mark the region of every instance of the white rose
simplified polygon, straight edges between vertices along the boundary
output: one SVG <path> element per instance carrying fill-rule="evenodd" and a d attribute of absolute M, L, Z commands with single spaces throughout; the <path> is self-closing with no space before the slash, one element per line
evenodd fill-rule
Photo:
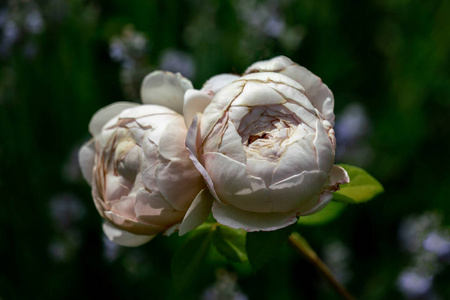
<path fill-rule="evenodd" d="M 167 105 L 173 109 L 157 105 L 141 105 L 124 102 L 115 103 L 100 110 L 93 117 L 89 126 L 93 138 L 80 149 L 79 159 L 83 174 L 92 187 L 92 194 L 96 208 L 106 221 L 103 227 L 105 234 L 116 243 L 127 246 L 137 246 L 148 241 L 157 234 L 163 232 L 169 234 L 179 227 L 193 201 L 199 202 L 208 195 L 202 177 L 193 164 L 185 147 L 186 129 L 184 118 L 173 110 L 182 111 L 184 91 L 192 86 L 189 81 L 178 74 L 157 71 L 147 76 L 142 87 L 142 98 L 144 103 L 155 103 Z M 190 224 L 185 224 L 186 230 L 193 229 Z"/>
<path fill-rule="evenodd" d="M 200 91 L 188 90 L 185 96 L 185 116 L 189 125 L 191 112 L 204 110 L 203 115 L 199 114 L 193 119 L 187 138 L 187 144 L 196 167 L 202 174 L 215 199 L 212 206 L 212 212 L 218 222 L 233 228 L 242 228 L 248 231 L 273 230 L 285 227 L 296 222 L 298 216 L 312 214 L 324 208 L 331 200 L 333 191 L 339 189 L 339 185 L 350 181 L 346 171 L 334 164 L 335 140 L 333 127 L 334 119 L 333 109 L 334 103 L 333 95 L 326 85 L 315 75 L 285 57 L 277 57 L 271 60 L 259 62 L 248 68 L 245 76 L 221 75 L 213 77 Z"/>

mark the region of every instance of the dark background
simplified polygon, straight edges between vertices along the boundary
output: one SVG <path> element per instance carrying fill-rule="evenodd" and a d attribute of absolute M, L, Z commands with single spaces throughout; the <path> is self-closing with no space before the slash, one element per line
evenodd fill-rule
<path fill-rule="evenodd" d="M 77 150 L 89 137 L 87 126 L 92 115 L 100 108 L 116 101 L 139 101 L 139 86 L 144 74 L 156 69 L 180 71 L 199 88 L 210 77 L 218 73 L 241 73 L 253 62 L 283 54 L 320 76 L 335 94 L 336 132 L 338 143 L 337 161 L 364 167 L 384 185 L 386 192 L 369 203 L 346 207 L 340 218 L 320 226 L 299 226 L 299 230 L 357 299 L 445 299 L 450 296 L 449 240 L 448 231 L 450 206 L 449 187 L 450 89 L 450 1 L 388 0 L 356 1 L 307 0 L 259 1 L 137 1 L 26 0 L 0 3 L 0 182 L 0 299 L 183 299 L 233 299 L 213 297 L 223 282 L 240 299 L 339 299 L 310 264 L 286 246 L 277 258 L 256 274 L 251 274 L 246 266 L 231 265 L 216 256 L 198 276 L 197 285 L 190 295 L 177 296 L 170 276 L 170 259 L 183 240 L 177 237 L 159 237 L 144 246 L 134 249 L 117 247 L 105 240 L 101 232 L 101 219 L 93 206 L 89 187 L 80 176 L 76 160 Z M 433 233 L 445 238 L 440 251 L 425 247 L 423 243 Z"/>

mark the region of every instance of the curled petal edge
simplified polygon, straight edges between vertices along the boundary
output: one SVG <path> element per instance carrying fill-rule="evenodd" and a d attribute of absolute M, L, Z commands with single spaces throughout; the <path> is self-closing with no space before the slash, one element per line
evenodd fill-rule
<path fill-rule="evenodd" d="M 198 158 L 198 154 L 197 143 L 199 143 L 199 125 L 202 115 L 201 113 L 197 113 L 193 120 L 186 137 L 186 146 L 189 152 L 189 155 L 194 165 L 203 177 L 206 184 L 213 197 L 218 200 L 219 199 L 215 191 L 213 183 L 211 178 L 206 170 L 200 162 Z"/>
<path fill-rule="evenodd" d="M 105 221 L 102 226 L 104 233 L 109 240 L 119 245 L 129 247 L 135 247 L 140 246 L 148 242 L 157 235 L 137 235 L 118 228 L 108 222 Z"/>
<path fill-rule="evenodd" d="M 78 159 L 80 168 L 83 176 L 90 186 L 91 184 L 92 186 L 93 170 L 95 162 L 95 144 L 94 139 L 91 139 L 82 146 L 78 154 Z"/>
<path fill-rule="evenodd" d="M 297 222 L 297 212 L 277 213 L 258 213 L 250 212 L 238 209 L 230 205 L 226 205 L 214 200 L 212 211 L 214 217 L 219 223 L 235 229 L 243 229 L 248 232 L 263 231 L 272 231 L 286 227 Z"/>
<path fill-rule="evenodd" d="M 116 102 L 98 110 L 91 119 L 89 126 L 89 131 L 94 137 L 101 133 L 101 131 L 104 125 L 113 118 L 117 116 L 126 109 L 134 107 L 141 105 L 140 104 L 129 102 Z"/>
<path fill-rule="evenodd" d="M 185 234 L 199 226 L 206 220 L 209 215 L 211 211 L 212 204 L 214 199 L 208 190 L 202 189 L 198 194 L 191 205 L 187 212 L 179 228 L 179 237 Z"/>

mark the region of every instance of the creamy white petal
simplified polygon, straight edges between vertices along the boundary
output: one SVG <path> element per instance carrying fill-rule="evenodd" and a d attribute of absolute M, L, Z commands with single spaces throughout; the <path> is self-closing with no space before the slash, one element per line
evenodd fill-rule
<path fill-rule="evenodd" d="M 200 129 L 199 123 L 201 118 L 201 114 L 199 112 L 194 118 L 192 123 L 188 131 L 186 139 L 186 146 L 188 150 L 190 158 L 196 168 L 200 173 L 204 179 L 205 182 L 209 190 L 215 199 L 219 199 L 215 191 L 213 183 L 208 173 L 204 167 L 199 160 L 198 149 L 200 135 L 197 133 Z"/>
<path fill-rule="evenodd" d="M 302 216 L 311 215 L 318 212 L 327 206 L 332 199 L 332 197 L 331 193 L 323 193 L 322 195 L 321 193 L 315 205 L 311 208 L 307 210 L 300 211 L 299 215 Z"/>
<path fill-rule="evenodd" d="M 245 73 L 243 74 L 248 74 L 258 72 L 278 72 L 282 71 L 289 66 L 294 65 L 296 64 L 286 56 L 278 56 L 268 60 L 260 61 L 254 63 L 246 69 Z"/>
<path fill-rule="evenodd" d="M 298 65 L 295 65 L 288 67 L 283 71 L 281 73 L 290 77 L 298 82 L 305 88 L 307 97 L 311 102 L 322 114 L 324 118 L 334 125 L 334 121 L 335 117 L 333 112 L 334 104 L 334 97 L 327 85 L 323 83 L 321 79 L 305 68 Z"/>
<path fill-rule="evenodd" d="M 165 106 L 181 114 L 183 113 L 183 104 L 185 91 L 193 88 L 192 84 L 189 80 L 185 78 L 179 73 L 174 74 L 166 71 L 154 71 L 145 77 L 141 86 L 141 99 L 144 104 L 155 104 Z"/>
<path fill-rule="evenodd" d="M 123 111 L 129 108 L 140 106 L 136 103 L 126 102 L 116 102 L 101 109 L 95 113 L 91 120 L 89 124 L 89 130 L 91 134 L 95 137 L 100 134 L 103 127 L 108 122 L 113 118 L 119 115 Z"/>
<path fill-rule="evenodd" d="M 268 201 L 268 196 L 266 187 L 262 179 L 247 174 L 245 164 L 240 163 L 220 153 L 204 153 L 204 160 L 205 168 L 213 182 L 215 191 L 222 202 L 230 204 L 238 208 L 245 210 L 263 212 L 271 212 L 271 205 Z"/>
<path fill-rule="evenodd" d="M 305 68 L 295 63 L 285 56 L 278 56 L 269 60 L 256 62 L 247 69 L 245 73 L 246 74 L 258 72 L 277 72 L 285 75 L 293 79 L 299 83 L 304 87 L 308 97 L 313 104 L 331 124 L 334 124 L 334 115 L 333 111 L 334 105 L 334 98 L 332 93 L 327 86 L 322 82 L 320 78 Z"/>
<path fill-rule="evenodd" d="M 108 222 L 104 222 L 102 227 L 104 232 L 108 239 L 117 244 L 122 246 L 131 247 L 136 247 L 144 244 L 148 242 L 157 235 L 136 235 L 118 228 L 114 226 Z"/>
<path fill-rule="evenodd" d="M 257 159 L 247 158 L 246 163 L 247 173 L 256 177 L 260 178 L 264 181 L 266 186 L 270 186 L 272 183 L 272 179 L 274 171 L 277 166 L 276 162 L 272 162 L 262 159 Z"/>
<path fill-rule="evenodd" d="M 263 83 L 247 82 L 244 88 L 242 93 L 232 102 L 232 106 L 244 106 L 248 107 L 255 106 L 271 105 L 282 104 L 288 101 L 284 98 L 272 88 Z"/>
<path fill-rule="evenodd" d="M 346 170 L 343 168 L 339 166 L 335 165 L 333 165 L 329 173 L 328 172 L 330 184 L 331 185 L 335 186 L 337 184 L 342 184 L 349 183 L 350 181 L 350 179 Z"/>
<path fill-rule="evenodd" d="M 226 129 L 222 137 L 219 147 L 217 151 L 241 163 L 245 163 L 245 151 L 242 145 L 240 136 L 237 132 L 235 126 L 230 122 L 228 122 Z"/>
<path fill-rule="evenodd" d="M 167 163 L 160 164 L 157 169 L 155 174 L 158 187 L 160 192 L 172 205 L 175 209 L 186 211 L 192 201 L 196 196 L 199 190 L 205 187 L 203 179 L 201 175 L 194 166 L 191 160 L 173 160 Z"/>
<path fill-rule="evenodd" d="M 317 120 L 316 125 L 316 135 L 314 141 L 314 146 L 316 149 L 317 159 L 317 163 L 320 170 L 326 173 L 328 173 L 333 165 L 334 161 L 334 150 L 332 146 L 331 142 L 320 120 Z"/>
<path fill-rule="evenodd" d="M 272 82 L 265 84 L 268 86 L 272 88 L 282 95 L 284 98 L 296 103 L 301 106 L 305 109 L 309 111 L 311 113 L 315 114 L 315 108 L 305 94 L 305 93 L 288 85 L 284 84 L 277 84 Z"/>
<path fill-rule="evenodd" d="M 246 82 L 242 81 L 236 81 L 226 86 L 219 91 L 215 96 L 210 104 L 206 108 L 203 114 L 202 119 L 200 125 L 200 136 L 202 141 L 207 137 L 214 126 L 217 122 L 219 120 L 223 117 L 225 112 L 229 107 L 231 103 L 238 95 L 242 93 Z"/>
<path fill-rule="evenodd" d="M 259 82 L 269 84 L 273 83 L 278 84 L 283 84 L 299 90 L 300 91 L 305 91 L 304 87 L 298 82 L 294 80 L 289 77 L 279 73 L 271 72 L 262 72 L 258 73 L 254 73 L 242 76 L 242 77 L 235 81 L 237 82 L 241 81 L 254 82 Z"/>
<path fill-rule="evenodd" d="M 219 90 L 230 83 L 239 78 L 239 76 L 232 74 L 220 74 L 212 77 L 208 80 L 206 82 L 202 88 L 202 91 L 206 91 L 214 96 Z"/>
<path fill-rule="evenodd" d="M 179 231 L 179 235 L 181 236 L 194 229 L 200 225 L 205 222 L 211 211 L 212 204 L 214 200 L 213 196 L 211 194 L 208 190 L 205 189 L 200 191 L 194 200 L 187 212 L 180 226 Z"/>
<path fill-rule="evenodd" d="M 293 176 L 270 186 L 269 189 L 269 198 L 272 203 L 274 212 L 287 212 L 292 211 L 299 207 L 306 202 L 312 197 L 320 192 L 321 188 L 328 178 L 327 174 L 319 171 L 313 171 L 311 172 L 303 172 L 300 174 Z"/>
<path fill-rule="evenodd" d="M 274 183 L 284 180 L 294 175 L 302 173 L 304 171 L 311 171 L 318 170 L 316 159 L 316 154 L 313 143 L 314 135 L 308 135 L 301 138 L 299 138 L 293 141 L 292 144 L 288 145 L 284 153 L 282 154 L 278 164 L 278 167 L 275 169 L 272 181 Z M 295 133 L 300 132 L 304 130 L 300 127 L 297 127 Z"/>
<path fill-rule="evenodd" d="M 185 120 L 185 124 L 188 129 L 193 119 L 197 113 L 202 113 L 205 109 L 210 103 L 213 97 L 212 93 L 209 93 L 205 91 L 201 91 L 193 89 L 190 89 L 185 92 L 184 98 L 183 115 Z"/>
<path fill-rule="evenodd" d="M 187 133 L 183 118 L 179 115 L 175 118 L 169 120 L 160 135 L 160 138 L 158 146 L 158 150 L 161 156 L 163 156 L 167 160 L 188 158 L 188 153 L 186 149 L 185 141 Z"/>
<path fill-rule="evenodd" d="M 80 168 L 83 176 L 90 186 L 91 184 L 92 186 L 92 180 L 93 174 L 92 176 L 95 160 L 95 143 L 93 139 L 91 139 L 91 140 L 85 143 L 81 148 L 78 154 L 78 159 Z"/>
<path fill-rule="evenodd" d="M 248 232 L 261 231 L 271 231 L 286 227 L 297 222 L 297 216 L 296 212 L 278 213 L 266 213 L 250 212 L 238 209 L 230 205 L 223 204 L 215 200 L 212 207 L 212 212 L 214 217 L 219 223 L 235 229 L 239 229 L 241 228 Z"/>

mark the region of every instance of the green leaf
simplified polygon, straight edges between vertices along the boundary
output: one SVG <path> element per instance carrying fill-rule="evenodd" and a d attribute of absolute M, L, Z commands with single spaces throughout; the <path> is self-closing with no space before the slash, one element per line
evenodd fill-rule
<path fill-rule="evenodd" d="M 293 225 L 274 231 L 270 231 L 248 232 L 246 239 L 246 249 L 248 258 L 254 272 L 260 268 L 273 258 L 274 258 L 284 243 L 288 240 L 289 236 L 293 230 L 297 225 L 295 222 Z"/>
<path fill-rule="evenodd" d="M 322 225 L 330 222 L 337 218 L 342 212 L 346 206 L 346 204 L 337 202 L 330 202 L 325 208 L 318 212 L 312 215 L 306 216 L 300 216 L 298 224 L 310 226 L 311 225 Z"/>
<path fill-rule="evenodd" d="M 376 196 L 384 191 L 382 185 L 373 177 L 361 168 L 349 165 L 342 164 L 338 166 L 342 166 L 347 172 L 350 178 L 350 183 L 342 185 L 341 186 L 339 191 L 334 192 L 333 196 L 333 200 L 336 201 L 353 204 L 365 202 L 370 200 Z"/>
<path fill-rule="evenodd" d="M 248 260 L 246 252 L 245 245 L 246 232 L 242 229 L 233 229 L 226 226 L 218 226 L 214 234 L 214 244 L 219 253 L 220 253 L 228 259 L 232 261 L 239 262 L 244 262 Z"/>
<path fill-rule="evenodd" d="M 194 282 L 198 274 L 202 272 L 203 265 L 210 248 L 211 242 L 216 226 L 213 224 L 203 223 L 201 229 L 197 229 L 178 250 L 173 257 L 171 264 L 171 269 L 175 285 L 179 292 L 181 293 L 188 290 Z"/>

